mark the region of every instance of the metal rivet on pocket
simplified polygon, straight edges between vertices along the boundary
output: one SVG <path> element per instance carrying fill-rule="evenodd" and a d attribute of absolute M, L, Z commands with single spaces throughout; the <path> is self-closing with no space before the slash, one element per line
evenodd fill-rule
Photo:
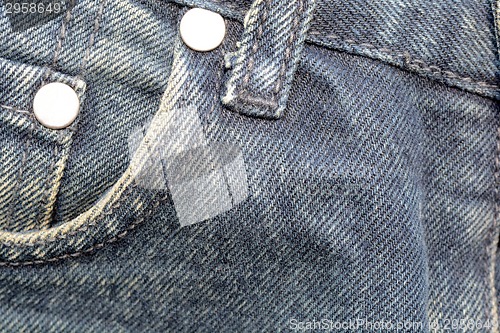
<path fill-rule="evenodd" d="M 217 13 L 207 10 L 199 8 L 193 8 L 185 13 L 180 24 L 180 33 L 183 40 L 188 47 L 197 51 L 209 51 L 218 47 L 222 42 L 226 33 L 226 26 L 223 17 Z"/>
<path fill-rule="evenodd" d="M 53 129 L 60 129 L 65 128 L 72 124 L 78 115 L 80 103 L 79 99 L 75 91 L 69 86 L 63 83 L 58 82 L 54 82 L 42 86 L 36 94 L 33 103 L 33 109 L 36 119 L 44 126 Z"/>

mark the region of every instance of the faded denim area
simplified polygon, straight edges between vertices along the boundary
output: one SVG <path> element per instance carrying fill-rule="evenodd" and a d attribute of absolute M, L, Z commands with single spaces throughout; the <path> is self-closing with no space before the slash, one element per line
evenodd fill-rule
<path fill-rule="evenodd" d="M 457 331 L 496 332 L 499 308 L 498 203 L 500 100 L 496 4 L 486 1 L 291 1 L 274 12 L 269 6 L 275 1 L 181 1 L 177 4 L 159 0 L 75 0 L 70 12 L 45 24 L 15 34 L 0 11 L 0 142 L 0 196 L 6 207 L 0 206 L 0 332 L 253 332 L 296 331 L 294 323 L 327 320 L 340 323 L 355 320 L 415 325 L 409 332 L 430 332 L 429 324 L 441 330 L 454 319 L 474 323 L 475 328 Z M 194 168 L 180 174 L 178 164 L 204 154 L 171 154 L 218 146 L 234 147 L 238 170 L 226 184 L 246 184 L 245 194 L 222 204 L 219 196 L 200 197 L 192 205 L 193 216 L 182 220 L 179 203 L 189 196 L 175 185 L 202 173 Z M 45 129 L 31 118 L 30 99 L 41 82 L 64 81 L 78 90 L 82 103 L 79 119 L 69 130 L 55 131 Z M 177 29 L 181 18 L 191 5 L 218 11 L 226 18 L 227 34 L 222 46 L 206 54 L 192 51 L 182 42 Z M 174 166 L 147 186 L 137 180 L 160 145 Z M 261 103 L 276 86 L 275 79 L 282 82 L 273 105 Z M 361 326 L 352 331 L 387 331 Z M 130 149 L 131 138 L 139 133 L 140 140 Z M 239 82 L 247 82 L 245 96 L 239 90 Z M 275 36 L 290 36 L 294 36 L 281 42 Z"/>

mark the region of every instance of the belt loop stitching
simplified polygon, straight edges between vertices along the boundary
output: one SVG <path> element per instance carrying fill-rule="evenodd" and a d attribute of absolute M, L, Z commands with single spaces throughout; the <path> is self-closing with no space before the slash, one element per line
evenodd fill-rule
<path fill-rule="evenodd" d="M 225 94 L 222 98 L 223 103 L 241 113 L 253 116 L 277 119 L 281 117 L 290 89 L 280 92 L 288 78 L 291 81 L 296 63 L 292 63 L 294 56 L 298 58 L 307 29 L 310 19 L 300 20 L 307 8 L 302 1 L 308 1 L 312 7 L 315 0 L 295 0 L 299 3 L 293 3 L 285 7 L 285 11 L 291 15 L 291 24 L 287 24 L 286 29 L 290 34 L 286 40 L 283 51 L 280 47 L 279 51 L 284 52 L 273 82 L 268 87 L 268 91 L 254 91 L 251 80 L 253 73 L 259 49 L 259 42 L 263 42 L 265 24 L 269 22 L 271 0 L 256 1 L 252 6 L 245 19 L 245 29 L 243 40 L 253 38 L 252 45 L 242 45 L 238 51 L 229 57 L 229 67 L 232 68 L 232 72 L 226 84 Z M 280 29 L 272 21 L 267 29 L 273 30 Z M 299 44 L 296 50 L 291 49 L 295 44 Z M 248 110 L 249 105 L 255 109 Z"/>

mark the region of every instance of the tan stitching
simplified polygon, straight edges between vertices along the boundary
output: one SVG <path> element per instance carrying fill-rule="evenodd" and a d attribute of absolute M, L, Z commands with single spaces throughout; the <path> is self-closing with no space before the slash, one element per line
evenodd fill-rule
<path fill-rule="evenodd" d="M 48 169 L 48 175 L 45 182 L 45 186 L 42 199 L 40 202 L 40 210 L 37 216 L 36 220 L 39 224 L 40 228 L 46 227 L 50 226 L 50 214 L 52 210 L 50 207 L 50 194 L 51 190 L 55 184 L 56 180 L 51 181 L 56 174 L 55 172 L 59 151 L 57 143 L 55 143 L 53 151 L 53 158 L 48 157 L 52 159 Z M 37 218 L 40 213 L 42 216 L 41 218 Z"/>
<path fill-rule="evenodd" d="M 274 98 L 257 97 L 253 94 L 249 94 L 247 90 L 243 89 L 238 96 L 238 99 L 243 103 L 256 106 L 262 107 L 266 107 L 272 109 L 274 109 L 278 107 L 278 103 L 276 102 Z"/>
<path fill-rule="evenodd" d="M 248 59 L 248 67 L 246 71 L 245 75 L 243 79 L 243 86 L 247 86 L 250 78 L 251 72 L 252 72 L 255 60 L 254 59 L 257 53 L 258 49 L 258 44 L 261 39 L 263 32 L 263 24 L 258 24 L 257 37 L 256 37 L 253 45 L 252 46 L 252 52 Z M 262 15 L 262 20 L 264 23 L 267 19 L 267 12 L 266 7 L 267 1 L 271 1 L 269 0 L 262 0 L 262 4 L 264 7 L 263 11 L 262 9 L 258 11 L 258 15 Z M 254 25 L 255 27 L 255 22 Z"/>
<path fill-rule="evenodd" d="M 17 247 L 32 247 L 58 241 L 58 240 L 65 239 L 72 236 L 79 234 L 81 232 L 87 231 L 90 227 L 95 227 L 100 220 L 97 216 L 96 218 L 88 223 L 81 225 L 77 229 L 69 231 L 63 234 L 58 234 L 51 238 L 47 238 L 40 241 L 29 243 L 24 243 L 20 244 L 8 241 L 4 241 L 0 243 L 6 246 Z M 116 209 L 120 208 L 122 203 L 129 198 L 124 194 L 122 194 L 122 197 L 108 207 L 107 206 L 107 210 L 101 213 L 102 215 L 109 216 L 113 214 Z M 131 186 L 132 190 L 135 186 Z"/>
<path fill-rule="evenodd" d="M 15 267 L 32 265 L 39 264 L 50 263 L 69 258 L 74 258 L 94 252 L 94 251 L 102 248 L 108 244 L 110 244 L 122 239 L 127 236 L 129 232 L 133 230 L 138 226 L 158 208 L 161 203 L 167 199 L 167 197 L 163 197 L 154 204 L 152 208 L 147 211 L 145 215 L 128 226 L 124 231 L 117 235 L 103 242 L 97 244 L 87 249 L 80 251 L 51 258 L 46 259 L 26 261 L 10 262 L 11 261 L 0 262 L 0 266 L 10 266 Z"/>
<path fill-rule="evenodd" d="M 54 52 L 54 55 L 52 63 L 52 67 L 55 68 L 61 51 L 62 49 L 62 45 L 63 41 L 66 37 L 67 30 L 67 26 L 72 17 L 71 12 L 75 5 L 75 0 L 71 0 L 71 3 L 66 12 L 66 14 L 62 22 L 60 32 L 56 42 L 56 48 Z M 49 74 L 50 74 L 50 70 L 46 70 L 44 77 L 43 77 L 41 86 L 43 86 L 48 78 Z"/>
<path fill-rule="evenodd" d="M 71 0 L 71 2 L 62 21 L 59 35 L 56 42 L 56 47 L 54 53 L 52 64 L 52 68 L 56 67 L 62 48 L 63 41 L 65 40 L 67 32 L 67 27 L 70 21 L 72 16 L 71 12 L 75 5 L 75 0 Z M 50 188 L 49 182 L 52 177 L 47 177 L 45 184 L 45 190 L 43 194 L 43 198 L 40 203 L 41 207 L 39 212 L 35 220 L 37 222 L 42 221 L 41 226 L 49 226 L 49 219 L 46 215 L 51 211 L 46 209 L 46 211 L 40 220 L 38 216 L 44 209 L 47 205 L 43 203 L 50 201 L 48 193 L 50 192 L 49 188 Z M 40 87 L 44 86 L 52 73 L 52 70 L 46 66 L 41 82 Z M 51 174 L 55 167 L 56 161 L 52 161 L 49 167 L 49 173 Z M 57 156 L 57 143 L 54 149 L 54 155 Z M 30 139 L 32 134 L 30 133 Z M 29 138 L 28 141 L 29 144 Z"/>
<path fill-rule="evenodd" d="M 353 47 L 357 46 L 383 53 L 391 57 L 398 57 L 404 59 L 407 66 L 415 66 L 422 71 L 441 75 L 448 78 L 453 79 L 480 86 L 484 88 L 493 89 L 500 89 L 500 87 L 496 85 L 487 82 L 479 81 L 469 77 L 465 77 L 450 71 L 442 69 L 433 65 L 429 65 L 425 62 L 423 60 L 417 59 L 407 52 L 399 53 L 386 48 L 379 48 L 371 44 L 365 43 L 360 43 L 351 39 L 343 39 L 339 36 L 333 34 L 325 35 L 319 31 L 309 32 L 309 35 L 314 35 L 321 39 L 334 39 L 340 41 L 340 42 L 350 44 L 347 46 Z"/>
<path fill-rule="evenodd" d="M 275 83 L 275 86 L 271 94 L 270 98 L 261 98 L 261 100 L 268 99 L 272 101 L 266 101 L 266 106 L 274 108 L 278 107 L 278 102 L 275 100 L 282 86 L 284 78 L 286 74 L 286 69 L 290 62 L 290 58 L 293 56 L 292 51 L 292 47 L 296 39 L 297 32 L 301 22 L 299 18 L 303 13 L 305 9 L 302 0 L 298 0 L 299 6 L 294 14 L 293 25 L 292 23 L 291 32 L 287 40 L 284 57 L 279 71 L 279 75 Z M 242 81 L 242 87 L 240 91 L 240 95 L 246 95 L 250 97 L 247 91 L 247 87 L 252 73 L 258 48 L 258 44 L 261 40 L 263 33 L 263 26 L 268 18 L 268 10 L 266 6 L 272 0 L 265 0 L 262 2 L 264 7 L 259 10 L 259 14 L 263 23 L 258 25 L 257 35 L 251 49 L 251 53 L 248 59 L 248 63 L 245 75 Z"/>
<path fill-rule="evenodd" d="M 43 195 L 42 206 L 45 212 L 42 217 L 41 222 L 42 220 L 41 226 L 49 226 L 51 214 L 54 208 L 55 200 L 57 194 L 59 190 L 60 180 L 64 171 L 65 165 L 64 165 L 69 153 L 72 135 L 76 131 L 72 128 L 69 132 L 69 137 L 62 150 L 62 155 L 60 157 L 57 145 L 54 148 L 54 157 L 49 167 L 49 172 L 52 177 L 47 177 L 44 194 Z M 76 4 L 75 0 L 72 0 L 69 8 L 61 26 L 61 33 L 58 41 L 57 48 L 55 52 L 52 66 L 55 67 L 62 48 L 62 41 L 66 38 L 67 26 L 71 18 L 71 9 L 73 9 Z M 88 46 L 81 64 L 80 73 L 84 73 L 86 61 L 90 54 L 90 50 L 94 43 L 95 36 L 99 28 L 99 21 L 103 11 L 104 1 L 101 1 L 100 8 L 96 16 L 94 24 L 94 29 L 89 38 Z M 49 76 L 49 72 L 47 71 L 43 81 L 47 80 Z M 60 165 L 56 168 L 59 163 Z"/>
<path fill-rule="evenodd" d="M 90 52 L 92 47 L 94 46 L 96 37 L 99 30 L 101 26 L 101 22 L 106 2 L 106 0 L 101 0 L 100 3 L 98 12 L 96 15 L 94 22 L 94 27 L 92 32 L 89 38 L 89 42 L 87 47 L 85 51 L 85 54 L 80 67 L 80 72 L 79 77 L 83 77 L 86 70 L 87 63 L 90 58 Z"/>
<path fill-rule="evenodd" d="M 14 107 L 9 106 L 1 104 L 0 103 L 0 108 L 4 108 L 4 109 L 16 112 L 23 113 L 29 115 L 31 114 L 31 112 L 26 110 L 21 109 Z"/>

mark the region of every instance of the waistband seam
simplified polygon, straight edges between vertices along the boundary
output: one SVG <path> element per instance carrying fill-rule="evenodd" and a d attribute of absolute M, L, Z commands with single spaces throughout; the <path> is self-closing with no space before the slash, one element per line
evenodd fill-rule
<path fill-rule="evenodd" d="M 399 67 L 400 69 L 414 73 L 422 77 L 426 77 L 450 86 L 496 100 L 500 100 L 500 85 L 493 82 L 480 81 L 462 74 L 443 69 L 439 67 L 412 55 L 409 51 L 398 51 L 383 47 L 361 42 L 351 39 L 344 39 L 340 36 L 333 34 L 326 35 L 322 32 L 312 30 L 306 33 L 305 42 L 334 50 L 340 50 L 352 54 L 366 57 Z M 191 7 L 195 6 L 218 12 L 226 18 L 242 23 L 244 12 L 230 3 L 224 3 L 220 0 L 211 0 L 206 6 L 202 6 L 195 0 L 167 0 L 178 5 Z M 497 25 L 497 35 L 498 33 L 498 23 L 500 17 L 496 16 L 495 22 Z M 493 2 L 500 2 L 500 0 L 492 0 Z M 496 8 L 497 13 L 500 10 Z"/>
<path fill-rule="evenodd" d="M 450 84 L 450 82 L 444 82 L 445 84 L 473 92 L 488 97 L 496 99 L 500 99 L 500 86 L 490 82 L 482 81 L 478 81 L 470 77 L 464 76 L 454 72 L 443 69 L 437 66 L 428 64 L 427 62 L 412 55 L 407 51 L 397 51 L 387 48 L 380 48 L 374 45 L 367 43 L 362 43 L 352 39 L 346 39 L 334 34 L 324 35 L 320 32 L 316 31 L 310 31 L 306 40 L 308 43 L 332 49 L 341 50 L 352 54 L 364 56 L 372 59 L 377 60 L 397 66 L 404 70 L 412 72 L 424 77 L 431 77 L 436 80 L 452 80 L 458 83 L 470 85 L 470 88 L 459 87 L 455 84 Z M 325 42 L 335 43 L 335 45 L 325 45 Z"/>
<path fill-rule="evenodd" d="M 409 64 L 414 64 L 419 66 L 422 70 L 434 73 L 439 72 L 444 76 L 446 76 L 466 82 L 478 85 L 485 88 L 500 89 L 500 86 L 486 81 L 477 81 L 472 78 L 460 75 L 451 71 L 444 70 L 434 65 L 429 65 L 424 61 L 412 56 L 408 51 L 399 52 L 386 48 L 380 48 L 374 45 L 367 43 L 361 43 L 351 39 L 342 39 L 342 37 L 333 34 L 327 35 L 322 35 L 320 32 L 314 31 L 308 33 L 311 35 L 320 35 L 320 39 L 326 38 L 327 39 L 337 40 L 341 42 L 344 42 L 353 47 L 357 46 L 368 49 L 377 51 L 392 56 L 402 57 Z M 310 42 L 315 42 L 315 40 L 310 40 Z"/>

